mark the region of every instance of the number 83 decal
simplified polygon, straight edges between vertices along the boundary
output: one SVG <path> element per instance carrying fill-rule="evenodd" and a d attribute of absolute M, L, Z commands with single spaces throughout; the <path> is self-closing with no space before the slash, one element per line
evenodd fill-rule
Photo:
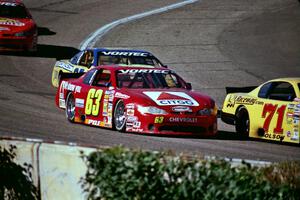
<path fill-rule="evenodd" d="M 86 99 L 85 114 L 88 115 L 98 116 L 99 112 L 101 98 L 103 93 L 103 90 L 90 89 L 89 91 Z"/>
<path fill-rule="evenodd" d="M 271 121 L 276 111 L 277 117 L 278 115 L 277 120 L 276 126 L 273 131 L 274 131 L 274 133 L 282 134 L 283 132 L 283 130 L 282 125 L 285 111 L 286 107 L 286 105 L 283 105 L 279 107 L 278 107 L 277 103 L 276 105 L 272 104 L 265 104 L 263 109 L 262 116 L 265 119 L 263 127 L 266 132 L 268 132 L 270 124 Z"/>

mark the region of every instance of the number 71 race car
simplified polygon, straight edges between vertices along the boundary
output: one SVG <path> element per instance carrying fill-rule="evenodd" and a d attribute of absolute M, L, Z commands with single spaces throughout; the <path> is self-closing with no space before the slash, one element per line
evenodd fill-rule
<path fill-rule="evenodd" d="M 52 85 L 57 88 L 59 83 L 61 76 L 62 78 L 65 74 L 74 73 L 78 73 L 85 72 L 91 68 L 102 65 L 118 65 L 125 66 L 146 67 L 150 68 L 155 67 L 167 67 L 161 63 L 156 57 L 149 52 L 141 50 L 119 49 L 94 48 L 93 48 L 92 49 L 88 49 L 81 51 L 69 60 L 61 60 L 56 62 L 52 74 Z"/>
<path fill-rule="evenodd" d="M 221 113 L 221 119 L 226 123 L 235 125 L 237 132 L 244 136 L 248 136 L 254 138 L 259 138 L 269 140 L 286 142 L 299 144 L 299 136 L 300 124 L 299 120 L 300 114 L 300 78 L 282 78 L 269 81 L 257 87 L 239 88 L 226 88 L 228 93 L 225 99 Z"/>
<path fill-rule="evenodd" d="M 56 103 L 59 108 L 65 109 L 66 118 L 70 121 L 90 125 L 115 129 L 122 132 L 133 132 L 151 134 L 184 135 L 213 136 L 217 133 L 217 108 L 214 100 L 207 96 L 191 90 L 191 85 L 184 80 L 171 70 L 164 68 L 147 68 L 107 66 L 99 66 L 90 70 L 78 78 L 73 78 L 63 79 L 59 85 L 56 97 Z"/>

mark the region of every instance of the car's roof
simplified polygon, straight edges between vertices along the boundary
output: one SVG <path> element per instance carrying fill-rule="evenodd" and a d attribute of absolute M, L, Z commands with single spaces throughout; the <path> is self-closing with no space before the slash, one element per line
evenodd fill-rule
<path fill-rule="evenodd" d="M 142 50 L 133 49 L 119 48 L 92 48 L 89 50 L 93 50 L 97 52 L 106 51 L 111 51 L 126 52 L 130 52 L 141 53 L 145 53 L 153 55 L 148 51 Z"/>
<path fill-rule="evenodd" d="M 300 77 L 283 77 L 285 78 L 281 78 L 273 79 L 267 82 L 281 81 L 292 82 L 298 82 L 296 83 L 300 82 Z"/>
<path fill-rule="evenodd" d="M 1 3 L 14 3 L 18 5 L 23 5 L 23 4 L 22 0 L 0 0 Z"/>
<path fill-rule="evenodd" d="M 105 68 L 106 69 L 110 69 L 114 71 L 121 70 L 147 70 L 151 71 L 156 70 L 163 71 L 161 70 L 166 71 L 172 71 L 171 69 L 158 67 L 149 68 L 133 66 L 127 66 L 111 65 L 103 65 L 95 67 L 95 69 L 101 69 Z"/>

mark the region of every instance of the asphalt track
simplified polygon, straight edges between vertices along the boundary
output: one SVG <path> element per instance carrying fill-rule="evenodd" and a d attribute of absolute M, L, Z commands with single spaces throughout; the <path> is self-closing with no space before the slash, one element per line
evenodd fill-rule
<path fill-rule="evenodd" d="M 37 55 L 11 54 L 0 54 L 0 135 L 42 139 L 52 141 L 64 141 L 96 146 L 109 146 L 122 145 L 127 147 L 157 150 L 169 150 L 194 154 L 246 159 L 271 161 L 300 160 L 300 148 L 296 146 L 286 145 L 254 140 L 242 140 L 236 136 L 232 127 L 219 123 L 219 135 L 216 139 L 196 138 L 159 137 L 134 134 L 123 134 L 113 131 L 70 123 L 65 119 L 64 112 L 56 108 L 54 102 L 55 89 L 51 85 L 51 71 L 56 59 L 71 57 L 78 49 L 80 44 L 92 33 L 99 28 L 116 20 L 155 9 L 178 2 L 174 0 L 141 0 L 137 1 L 131 0 L 122 1 L 116 0 L 24 0 L 25 4 L 29 7 L 39 27 L 39 43 Z M 272 78 L 291 76 L 300 76 L 300 6 L 297 0 L 239 0 L 202 0 L 190 5 L 160 14 L 151 16 L 118 26 L 106 34 L 95 43 L 94 47 L 120 47 L 141 48 L 151 51 L 170 67 L 191 82 L 194 89 L 211 95 L 221 107 L 225 94 L 224 86 L 239 86 L 256 85 Z"/>

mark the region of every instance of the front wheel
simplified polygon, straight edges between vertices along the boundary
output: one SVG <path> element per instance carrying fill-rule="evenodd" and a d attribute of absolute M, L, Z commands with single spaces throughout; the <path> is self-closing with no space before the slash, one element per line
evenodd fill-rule
<path fill-rule="evenodd" d="M 66 110 L 65 108 L 66 117 L 70 122 L 74 122 L 75 116 L 75 100 L 73 95 L 71 92 L 67 95 L 66 102 Z"/>
<path fill-rule="evenodd" d="M 115 129 L 121 132 L 123 132 L 125 129 L 126 120 L 125 111 L 125 106 L 123 101 L 121 100 L 119 100 L 116 105 L 114 111 L 114 123 Z"/>
<path fill-rule="evenodd" d="M 236 115 L 236 122 L 235 126 L 236 128 L 236 132 L 242 136 L 244 138 L 245 138 L 249 137 L 249 133 L 250 121 L 248 112 L 245 107 L 240 107 L 237 112 Z"/>

